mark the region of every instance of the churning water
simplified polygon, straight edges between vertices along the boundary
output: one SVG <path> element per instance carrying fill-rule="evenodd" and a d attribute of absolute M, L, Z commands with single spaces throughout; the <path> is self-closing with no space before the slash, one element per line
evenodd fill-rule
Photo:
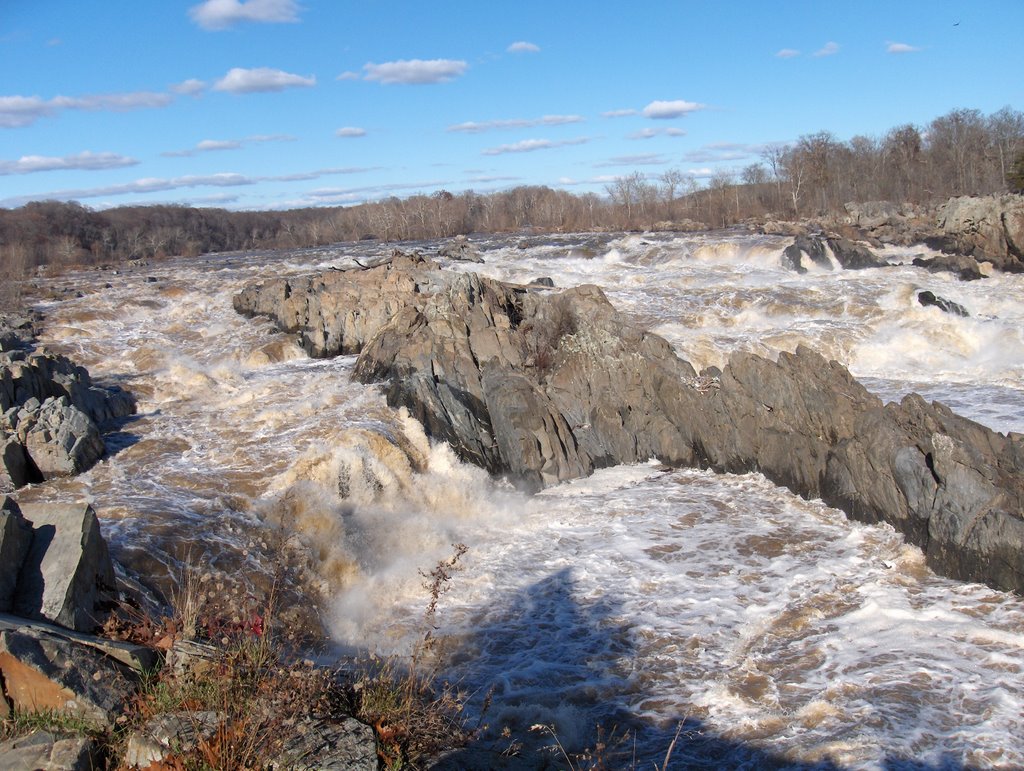
<path fill-rule="evenodd" d="M 349 382 L 354 359 L 309 360 L 286 335 L 234 313 L 230 298 L 246 283 L 266 275 L 300 274 L 388 250 L 386 246 L 357 244 L 287 253 L 222 255 L 163 263 L 124 274 L 86 272 L 61 279 L 83 295 L 46 303 L 45 343 L 137 393 L 140 416 L 112 440 L 117 451 L 84 476 L 23 491 L 25 499 L 85 498 L 95 503 L 116 556 L 145 575 L 173 575 L 188 560 L 227 574 L 263 571 L 260 543 L 269 529 L 283 525 L 313 563 L 329 627 L 340 648 L 405 652 L 422 633 L 423 576 L 460 541 L 470 549 L 444 597 L 438 622 L 452 661 L 449 673 L 471 694 L 474 710 L 492 690 L 488 724 L 523 734 L 535 723 L 552 725 L 568 750 L 594 745 L 597 726 L 631 732 L 625 765 L 658 763 L 682 723 L 672 762 L 677 767 L 831 763 L 855 768 L 1024 767 L 1024 599 L 935 576 L 891 528 L 855 524 L 819 502 L 803 500 L 757 477 L 667 470 L 655 463 L 610 469 L 527 499 L 456 459 L 445 446 L 432 446 L 414 420 L 387 407 L 378 389 Z M 718 233 L 692 236 L 581 235 L 540 239 L 481 238 L 485 264 L 451 266 L 521 283 L 547 275 L 559 286 L 598 283 L 618 308 L 663 335 L 697 368 L 723 365 L 731 351 L 750 350 L 770 356 L 804 342 L 845 364 L 883 399 L 917 391 L 999 431 L 1024 430 L 1024 277 L 998 275 L 972 284 L 905 266 L 920 250 L 887 250 L 893 268 L 792 274 L 778 267 L 787 238 Z M 967 319 L 918 305 L 916 292 L 926 289 L 967 308 Z"/>

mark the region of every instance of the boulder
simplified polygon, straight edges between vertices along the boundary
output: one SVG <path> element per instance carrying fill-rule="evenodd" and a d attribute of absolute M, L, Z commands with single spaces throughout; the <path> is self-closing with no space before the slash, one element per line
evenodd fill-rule
<path fill-rule="evenodd" d="M 282 754 L 271 763 L 273 769 L 294 769 L 298 771 L 376 771 L 378 764 L 376 741 L 373 729 L 353 718 L 346 718 L 338 722 L 330 722 L 310 720 L 295 733 L 295 739 L 287 744 Z"/>
<path fill-rule="evenodd" d="M 933 306 L 938 308 L 944 312 L 963 317 L 967 317 L 970 315 L 966 309 L 962 305 L 938 296 L 928 290 L 918 292 L 917 296 L 918 302 L 923 306 Z"/>
<path fill-rule="evenodd" d="M 25 452 L 32 465 L 44 480 L 75 475 L 92 467 L 104 455 L 105 447 L 98 428 L 89 416 L 74 406 L 66 396 L 47 398 L 37 411 L 19 416 L 19 434 L 23 434 Z"/>
<path fill-rule="evenodd" d="M 1000 196 L 972 197 L 965 196 L 951 199 L 939 208 L 937 222 L 941 238 L 936 242 L 943 250 L 969 255 L 980 261 L 990 261 L 998 269 L 1011 272 L 1024 272 L 1024 195 L 1004 195 Z"/>
<path fill-rule="evenodd" d="M 295 308 L 332 307 L 343 299 L 350 313 L 369 306 L 376 324 L 362 323 L 354 376 L 365 382 L 382 382 L 389 404 L 408 408 L 434 439 L 448 442 L 461 457 L 530 490 L 590 473 L 594 468 L 657 458 L 670 466 L 704 466 L 726 472 L 759 472 L 803 496 L 821 498 L 858 519 L 890 522 L 922 549 L 937 571 L 1007 589 L 1024 591 L 1024 447 L 1021 439 L 998 434 L 919 399 L 885 406 L 840 366 L 803 347 L 772 360 L 750 354 L 735 354 L 722 371 L 700 375 L 663 340 L 621 316 L 594 285 L 554 292 L 503 283 L 474 274 L 441 272 L 429 264 L 395 260 L 389 265 L 326 284 L 323 275 L 304 280 L 305 296 L 286 295 L 277 281 L 246 289 L 247 303 L 295 326 Z M 804 239 L 800 249 L 823 255 L 821 239 Z M 381 296 L 386 296 L 394 314 L 382 323 Z"/>
<path fill-rule="evenodd" d="M 92 771 L 100 766 L 99 755 L 95 740 L 86 736 L 72 735 L 42 730 L 37 730 L 27 735 L 0 743 L 0 767 L 8 771 Z"/>
<path fill-rule="evenodd" d="M 33 481 L 42 481 L 41 477 L 36 470 L 32 469 L 23 444 L 16 435 L 9 433 L 0 425 L 0 493 L 10 492 Z"/>
<path fill-rule="evenodd" d="M 192 752 L 202 742 L 208 741 L 213 737 L 224 717 L 213 711 L 192 711 L 157 714 L 129 736 L 125 756 L 125 762 L 129 768 L 174 768 L 173 765 L 163 765 L 175 754 Z"/>
<path fill-rule="evenodd" d="M 6 495 L 0 499 L 0 613 L 10 612 L 13 606 L 18 579 L 24 562 L 32 541 L 32 527 L 24 518 L 18 505 Z"/>
<path fill-rule="evenodd" d="M 48 710 L 60 711 L 87 721 L 99 727 L 110 727 L 137 685 L 139 679 L 132 670 L 93 648 L 61 637 L 51 636 L 34 629 L 1 629 L 0 634 L 0 673 L 3 677 L 4 692 L 14 710 L 28 712 Z"/>
<path fill-rule="evenodd" d="M 21 569 L 13 611 L 24 618 L 43 619 L 79 631 L 90 631 L 103 621 L 107 607 L 117 599 L 113 566 L 94 510 L 87 504 L 27 503 L 21 505 L 22 514 L 33 527 L 32 542 Z"/>
<path fill-rule="evenodd" d="M 917 267 L 921 267 L 932 273 L 941 272 L 951 272 L 961 280 L 966 281 L 978 280 L 984 278 L 977 261 L 965 255 L 951 254 L 944 254 L 933 257 L 917 257 L 912 260 L 912 264 Z"/>
<path fill-rule="evenodd" d="M 444 258 L 456 261 L 462 261 L 478 263 L 482 263 L 484 260 L 476 246 L 469 242 L 468 238 L 463 235 L 459 235 L 449 241 L 438 249 L 438 256 Z"/>
<path fill-rule="evenodd" d="M 845 270 L 856 270 L 881 267 L 885 267 L 889 264 L 883 259 L 874 254 L 869 248 L 845 238 L 829 237 L 827 243 L 836 259 Z"/>

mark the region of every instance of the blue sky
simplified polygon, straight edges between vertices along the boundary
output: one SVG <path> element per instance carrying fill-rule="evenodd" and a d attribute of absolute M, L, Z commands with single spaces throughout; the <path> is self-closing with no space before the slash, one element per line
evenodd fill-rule
<path fill-rule="evenodd" d="M 601 193 L 610 179 L 637 171 L 655 178 L 671 167 L 703 179 L 714 169 L 738 170 L 757 161 L 761 147 L 825 129 L 844 141 L 858 134 L 879 137 L 898 124 L 922 125 L 954 108 L 974 108 L 987 115 L 1005 106 L 1024 110 L 1024 0 L 747 2 L 615 2 L 386 0 L 0 0 L 0 207 L 48 198 L 75 200 L 94 208 L 143 203 L 178 203 L 253 210 L 341 204 L 444 190 L 488 192 L 526 183 Z"/>

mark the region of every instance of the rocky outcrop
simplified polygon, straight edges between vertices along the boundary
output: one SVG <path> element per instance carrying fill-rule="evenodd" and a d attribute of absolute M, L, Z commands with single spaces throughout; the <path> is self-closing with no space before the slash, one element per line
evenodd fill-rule
<path fill-rule="evenodd" d="M 937 307 L 944 312 L 963 317 L 968 317 L 970 314 L 963 306 L 947 299 L 936 295 L 928 290 L 918 292 L 917 297 L 919 304 L 926 307 L 931 306 Z"/>
<path fill-rule="evenodd" d="M 41 352 L 28 353 L 18 351 L 0 355 L 0 492 L 13 490 L 26 484 L 56 477 L 74 475 L 90 468 L 106 452 L 99 426 L 135 412 L 134 400 L 128 393 L 116 388 L 103 388 L 94 384 L 87 371 L 65 357 Z"/>
<path fill-rule="evenodd" d="M 929 245 L 944 251 L 969 255 L 979 261 L 989 261 L 999 270 L 1014 272 L 1024 272 L 1024 196 L 1018 195 L 953 198 L 939 208 L 937 224 L 939 235 L 928 241 Z"/>
<path fill-rule="evenodd" d="M 25 736 L 0 743 L 0 767 L 8 771 L 92 771 L 100 766 L 99 754 L 95 740 L 90 737 L 66 734 L 41 730 L 37 730 Z"/>
<path fill-rule="evenodd" d="M 915 257 L 912 262 L 913 266 L 921 267 L 932 273 L 943 272 L 951 272 L 961 280 L 966 281 L 978 280 L 984 277 L 976 260 L 965 255 L 944 254 L 933 257 Z"/>
<path fill-rule="evenodd" d="M 887 262 L 876 255 L 864 245 L 856 243 L 848 239 L 836 236 L 823 237 L 804 235 L 797 235 L 792 244 L 784 250 L 781 260 L 782 267 L 800 274 L 808 271 L 803 262 L 803 255 L 807 256 L 811 262 L 821 268 L 833 270 L 833 263 L 829 256 L 830 252 L 842 269 L 855 270 L 888 266 Z"/>
<path fill-rule="evenodd" d="M 774 361 L 748 354 L 735 354 L 723 371 L 698 374 L 663 339 L 637 327 L 617 313 L 597 287 L 583 286 L 558 293 L 498 282 L 472 274 L 441 273 L 432 263 L 402 258 L 372 272 L 315 276 L 300 283 L 277 279 L 247 289 L 235 306 L 260 309 L 303 337 L 336 341 L 317 353 L 360 352 L 354 375 L 365 382 L 382 381 L 390 405 L 407 407 L 432 437 L 448 442 L 464 458 L 530 489 L 591 473 L 593 468 L 657 458 L 670 465 L 707 467 L 730 472 L 758 471 L 803 496 L 821 498 L 859 520 L 890 522 L 923 549 L 932 567 L 949 575 L 1024 591 L 1024 447 L 1020 438 L 997 434 L 916 397 L 885 406 L 838 365 L 803 347 Z M 346 311 L 303 315 L 296 310 L 327 307 Z M 349 316 L 363 320 L 356 334 L 346 332 Z"/>
<path fill-rule="evenodd" d="M 477 247 L 469 241 L 467 237 L 463 235 L 459 235 L 443 245 L 438 249 L 438 256 L 455 261 L 462 261 L 480 263 L 484 261 Z"/>

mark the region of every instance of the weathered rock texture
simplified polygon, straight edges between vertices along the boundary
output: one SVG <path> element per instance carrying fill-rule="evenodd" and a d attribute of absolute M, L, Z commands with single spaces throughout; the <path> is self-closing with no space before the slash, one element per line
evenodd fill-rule
<path fill-rule="evenodd" d="M 111 420 L 130 415 L 136 407 L 130 394 L 115 388 L 101 388 L 93 383 L 87 371 L 64 357 L 41 352 L 29 353 L 17 352 L 0 355 L 0 492 L 8 491 L 32 482 L 79 473 L 91 467 L 106 452 L 99 426 Z"/>
<path fill-rule="evenodd" d="M 938 210 L 938 222 L 939 236 L 931 240 L 931 244 L 946 251 L 969 255 L 980 261 L 990 261 L 998 269 L 1011 272 L 1024 272 L 1024 196 L 1016 195 L 998 196 L 952 198 Z"/>
<path fill-rule="evenodd" d="M 834 267 L 829 255 L 830 251 L 836 261 L 843 269 L 854 270 L 888 266 L 887 262 L 873 253 L 869 248 L 845 238 L 834 236 L 823 237 L 804 235 L 797 235 L 792 244 L 784 250 L 781 260 L 782 267 L 800 273 L 805 273 L 807 269 L 802 261 L 805 254 L 812 263 L 829 270 Z"/>
<path fill-rule="evenodd" d="M 271 315 L 283 328 L 295 331 L 313 356 L 360 353 L 354 374 L 364 382 L 383 381 L 389 404 L 407 407 L 433 437 L 446 441 L 464 458 L 530 489 L 588 474 L 597 467 L 657 458 L 670 465 L 707 467 L 730 472 L 758 471 L 802 496 L 819 497 L 863 521 L 888 521 L 924 550 L 932 567 L 948 575 L 1024 591 L 1024 446 L 1020 437 L 1000 435 L 914 396 L 886 406 L 852 378 L 846 369 L 803 347 L 775 362 L 750 354 L 735 354 L 723 372 L 698 374 L 661 338 L 637 327 L 617 313 L 597 287 L 583 286 L 557 293 L 503 283 L 471 274 L 443 274 L 434 263 L 417 258 L 396 257 L 389 265 L 357 273 L 330 272 L 298 281 L 281 279 L 250 287 L 234 299 L 238 311 Z"/>

